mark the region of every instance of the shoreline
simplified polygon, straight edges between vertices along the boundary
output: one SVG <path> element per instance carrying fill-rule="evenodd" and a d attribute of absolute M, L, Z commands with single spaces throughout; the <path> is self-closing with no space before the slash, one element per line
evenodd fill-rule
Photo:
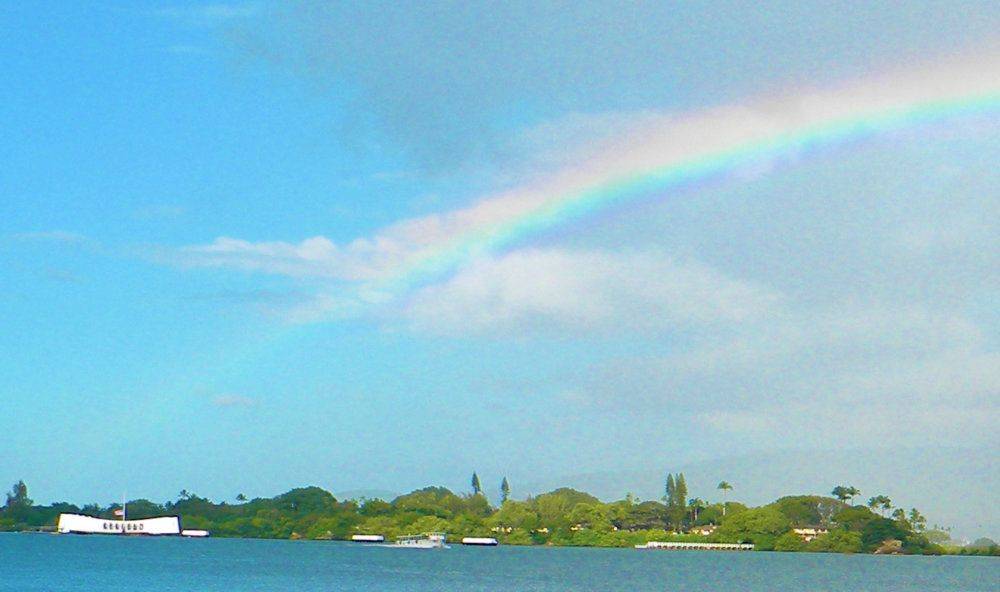
<path fill-rule="evenodd" d="M 639 549 L 634 547 L 590 545 L 550 544 L 528 544 L 508 543 L 492 546 L 456 544 L 450 545 L 450 549 L 459 548 L 475 548 L 494 549 L 500 547 L 507 547 L 519 549 L 591 549 L 633 551 L 659 551 L 651 554 L 702 554 L 743 555 L 765 554 L 822 556 L 826 555 L 879 557 L 961 557 L 1000 558 L 999 554 L 979 553 L 964 553 L 954 552 L 915 554 L 897 553 L 893 554 L 799 551 L 795 552 L 755 549 L 747 551 L 680 549 Z M 276 542 L 322 544 L 332 544 L 353 548 L 379 548 L 385 545 L 368 544 L 345 539 L 329 539 L 246 537 L 232 536 L 191 537 L 158 535 L 113 535 L 66 533 L 51 531 L 29 530 L 0 530 L 0 535 L 51 535 L 57 537 L 88 539 L 171 540 L 202 540 Z"/>
<path fill-rule="evenodd" d="M 196 539 L 178 536 L 134 535 L 99 535 L 71 534 L 30 530 L 9 530 L 0 532 L 0 537 L 7 535 L 52 535 L 57 538 L 111 540 L 121 539 L 138 540 L 190 540 L 247 541 L 271 543 L 291 543 L 330 544 L 350 548 L 380 548 L 380 545 L 359 543 L 345 539 L 303 539 L 218 536 Z M 681 549 L 661 550 L 657 549 L 658 553 L 637 553 L 641 555 L 670 555 L 679 554 L 688 556 L 697 555 L 715 556 L 720 555 L 778 555 L 789 556 L 794 555 L 825 556 L 880 557 L 892 557 L 933 558 L 937 557 L 996 558 L 1000 556 L 987 554 L 957 553 L 939 553 L 918 555 L 901 553 L 893 554 L 820 552 L 821 551 L 801 551 L 795 552 L 768 550 L 755 550 L 750 552 L 720 551 L 709 552 L 690 549 Z M 640 551 L 634 548 L 590 545 L 536 545 L 504 544 L 488 547 L 480 545 L 464 545 L 459 543 L 450 546 L 449 550 L 482 548 L 484 554 L 503 546 L 518 549 L 554 550 L 558 549 L 581 550 L 587 549 L 602 550 Z"/>

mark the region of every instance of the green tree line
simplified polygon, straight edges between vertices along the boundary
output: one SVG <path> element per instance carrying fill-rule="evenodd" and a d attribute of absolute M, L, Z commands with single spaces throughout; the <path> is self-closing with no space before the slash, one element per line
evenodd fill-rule
<path fill-rule="evenodd" d="M 749 542 L 758 550 L 864 553 L 881 552 L 920 554 L 962 553 L 998 555 L 996 544 L 952 550 L 924 535 L 926 521 L 916 508 L 906 512 L 901 508 L 886 517 L 893 504 L 887 496 L 874 496 L 866 506 L 847 503 L 861 492 L 839 485 L 831 497 L 812 495 L 787 496 L 760 507 L 749 507 L 736 501 L 707 502 L 698 498 L 687 498 L 687 483 L 682 473 L 668 475 L 663 499 L 641 501 L 630 493 L 622 500 L 606 503 L 587 493 L 565 487 L 521 500 L 510 499 L 510 484 L 505 477 L 499 489 L 501 504 L 494 507 L 483 493 L 478 475 L 473 475 L 471 492 L 463 495 L 442 487 L 426 487 L 389 500 L 375 499 L 340 500 L 317 486 L 298 488 L 274 497 L 249 499 L 241 493 L 236 496 L 237 503 L 215 502 L 184 489 L 176 499 L 162 504 L 143 499 L 128 501 L 127 508 L 130 520 L 163 515 L 181 515 L 184 528 L 210 530 L 213 536 L 226 537 L 328 540 L 348 539 L 355 534 L 380 534 L 389 537 L 432 531 L 445 531 L 452 537 L 493 536 L 505 544 L 626 547 L 651 541 Z M 71 511 L 113 520 L 121 504 L 77 506 L 66 502 L 35 506 L 23 481 L 13 487 L 0 513 L 0 530 L 52 530 L 60 513 Z M 727 497 L 734 487 L 723 480 L 717 488 Z M 808 536 L 794 529 L 811 529 Z"/>

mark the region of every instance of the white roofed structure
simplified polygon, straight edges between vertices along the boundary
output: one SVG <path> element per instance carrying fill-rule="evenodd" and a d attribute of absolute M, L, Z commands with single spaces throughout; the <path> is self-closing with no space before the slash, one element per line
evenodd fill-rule
<path fill-rule="evenodd" d="M 60 533 L 91 534 L 146 535 L 160 536 L 165 535 L 181 535 L 180 518 L 177 516 L 167 516 L 138 520 L 111 520 L 76 514 L 63 513 L 59 517 L 56 531 Z"/>

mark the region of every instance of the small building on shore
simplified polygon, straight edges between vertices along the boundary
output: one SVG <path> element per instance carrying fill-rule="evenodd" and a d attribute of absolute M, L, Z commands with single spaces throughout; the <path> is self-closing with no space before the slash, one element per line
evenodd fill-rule
<path fill-rule="evenodd" d="M 817 526 L 813 527 L 792 528 L 792 531 L 806 542 L 809 542 L 822 535 L 826 534 L 830 531 L 826 528 Z"/>

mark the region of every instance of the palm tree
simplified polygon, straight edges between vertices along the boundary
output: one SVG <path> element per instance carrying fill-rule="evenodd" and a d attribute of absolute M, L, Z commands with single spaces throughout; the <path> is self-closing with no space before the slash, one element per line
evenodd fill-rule
<path fill-rule="evenodd" d="M 236 501 L 241 502 L 245 502 L 247 501 L 247 497 L 243 493 L 239 493 L 236 497 Z"/>
<path fill-rule="evenodd" d="M 876 495 L 878 496 L 871 497 L 868 502 L 868 507 L 874 511 L 874 510 L 878 509 L 883 517 L 885 517 L 885 512 L 892 508 L 892 504 L 891 499 L 884 495 Z"/>
<path fill-rule="evenodd" d="M 859 490 L 853 486 L 838 485 L 830 492 L 841 501 L 845 501 L 850 500 L 852 506 L 854 497 L 860 494 Z"/>
<path fill-rule="evenodd" d="M 698 517 L 699 510 L 700 510 L 706 507 L 707 503 L 699 498 L 693 498 L 689 500 L 688 505 L 692 511 L 692 524 L 697 521 Z"/>
<path fill-rule="evenodd" d="M 721 490 L 723 494 L 723 516 L 727 515 L 726 514 L 726 506 L 727 502 L 725 500 L 726 492 L 733 489 L 732 485 L 726 481 L 722 481 L 717 485 L 717 489 Z"/>

